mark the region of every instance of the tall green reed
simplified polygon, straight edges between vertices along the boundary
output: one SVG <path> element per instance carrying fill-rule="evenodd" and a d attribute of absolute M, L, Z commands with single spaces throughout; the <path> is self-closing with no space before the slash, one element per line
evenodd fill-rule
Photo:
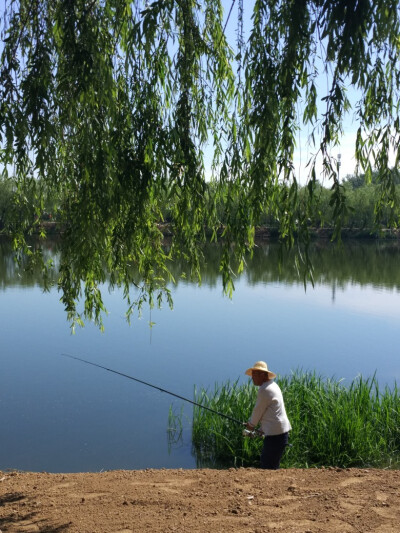
<path fill-rule="evenodd" d="M 305 467 L 326 466 L 349 467 L 363 466 L 396 468 L 400 466 L 400 398 L 398 386 L 381 390 L 375 376 L 366 379 L 360 376 L 346 386 L 344 381 L 321 377 L 315 373 L 298 371 L 288 376 L 276 378 L 284 396 L 287 412 L 293 428 L 290 435 L 291 446 L 285 453 L 282 463 L 282 467 Z M 257 466 L 262 445 L 262 438 L 249 439 L 242 436 L 242 427 L 196 406 L 193 411 L 192 438 L 193 450 L 199 466 Z M 257 389 L 250 382 L 240 385 L 238 381 L 215 386 L 212 392 L 202 389 L 195 393 L 195 401 L 210 408 L 244 421 L 248 419 L 256 399 Z"/>
<path fill-rule="evenodd" d="M 262 444 L 259 439 L 244 439 L 242 433 L 244 428 L 237 424 L 199 407 L 195 406 L 193 410 L 192 439 L 193 450 L 198 466 L 242 466 L 253 463 L 255 459 L 260 452 Z M 212 392 L 202 389 L 194 394 L 196 402 L 216 411 L 221 412 L 236 419 L 245 421 L 248 417 L 250 407 L 255 401 L 257 391 L 251 384 L 239 385 L 238 380 L 232 383 L 229 381 L 224 384 L 216 384 Z"/>

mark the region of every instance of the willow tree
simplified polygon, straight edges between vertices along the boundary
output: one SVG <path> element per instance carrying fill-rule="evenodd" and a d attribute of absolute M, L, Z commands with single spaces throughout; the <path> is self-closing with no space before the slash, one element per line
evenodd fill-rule
<path fill-rule="evenodd" d="M 152 2 L 119 0 L 5 0 L 1 21 L 0 140 L 3 180 L 11 175 L 16 184 L 14 217 L 10 223 L 17 252 L 39 262 L 42 257 L 26 245 L 26 238 L 41 218 L 45 196 L 50 190 L 59 200 L 63 231 L 59 283 L 70 320 L 81 321 L 76 301 L 85 299 L 85 316 L 100 320 L 103 305 L 99 285 L 105 281 L 124 288 L 130 310 L 135 302 L 162 298 L 169 278 L 168 261 L 183 255 L 192 273 L 199 276 L 199 246 L 206 238 L 205 227 L 216 231 L 220 224 L 215 207 L 217 201 L 224 206 L 223 258 L 221 268 L 225 290 L 232 289 L 231 250 L 234 244 L 236 267 L 240 270 L 246 250 L 252 246 L 255 226 L 266 207 L 279 220 L 281 239 L 291 245 L 296 233 L 306 243 L 308 214 L 314 201 L 317 181 L 317 156 L 322 159 L 324 176 L 330 186 L 338 232 L 347 206 L 331 150 L 340 143 L 344 119 L 352 111 L 360 124 L 353 153 L 367 178 L 376 170 L 381 192 L 376 215 L 385 204 L 395 205 L 396 196 L 387 158 L 393 153 L 399 159 L 399 2 L 384 0 L 255 0 L 245 39 L 243 0 L 236 0 L 235 21 L 228 13 L 235 1 L 226 0 L 225 13 L 219 0 L 160 0 Z M 307 202 L 298 205 L 298 179 L 293 162 L 298 129 L 307 126 L 315 151 L 309 162 Z M 173 197 L 173 243 L 167 254 L 158 228 L 162 204 Z M 346 92 L 352 86 L 361 96 L 352 110 Z M 236 42 L 228 42 L 224 28 L 236 25 Z M 326 76 L 325 92 L 317 83 L 322 72 Z M 212 165 L 205 165 L 205 152 L 212 152 Z"/>

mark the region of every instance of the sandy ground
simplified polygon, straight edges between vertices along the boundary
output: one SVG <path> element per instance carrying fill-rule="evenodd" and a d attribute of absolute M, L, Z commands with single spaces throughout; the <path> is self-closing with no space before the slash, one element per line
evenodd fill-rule
<path fill-rule="evenodd" d="M 235 532 L 246 533 L 289 532 L 304 533 L 355 532 L 400 533 L 400 472 L 368 469 L 292 469 L 273 471 L 240 468 L 227 470 L 168 470 L 112 471 L 97 473 L 59 474 L 15 472 L 0 472 L 0 532 L 83 533 L 189 532 Z"/>

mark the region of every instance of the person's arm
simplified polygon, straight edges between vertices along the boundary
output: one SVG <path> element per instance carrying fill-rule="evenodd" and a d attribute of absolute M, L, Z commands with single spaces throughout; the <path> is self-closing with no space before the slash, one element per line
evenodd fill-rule
<path fill-rule="evenodd" d="M 261 419 L 264 413 L 271 403 L 272 399 L 268 391 L 264 389 L 260 391 L 257 397 L 257 400 L 250 418 L 247 424 L 247 428 L 251 430 L 255 428 Z"/>

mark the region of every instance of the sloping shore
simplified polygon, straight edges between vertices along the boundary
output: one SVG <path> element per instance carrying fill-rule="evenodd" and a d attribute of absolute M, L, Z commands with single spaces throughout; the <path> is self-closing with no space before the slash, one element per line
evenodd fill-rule
<path fill-rule="evenodd" d="M 354 532 L 395 533 L 400 530 L 400 471 L 367 469 L 292 469 L 273 471 L 240 468 L 227 470 L 166 470 L 112 471 L 96 473 L 58 474 L 14 472 L 0 472 L 0 532 L 81 533 L 184 532 L 214 532 L 255 533 L 286 532 L 307 533 Z"/>

